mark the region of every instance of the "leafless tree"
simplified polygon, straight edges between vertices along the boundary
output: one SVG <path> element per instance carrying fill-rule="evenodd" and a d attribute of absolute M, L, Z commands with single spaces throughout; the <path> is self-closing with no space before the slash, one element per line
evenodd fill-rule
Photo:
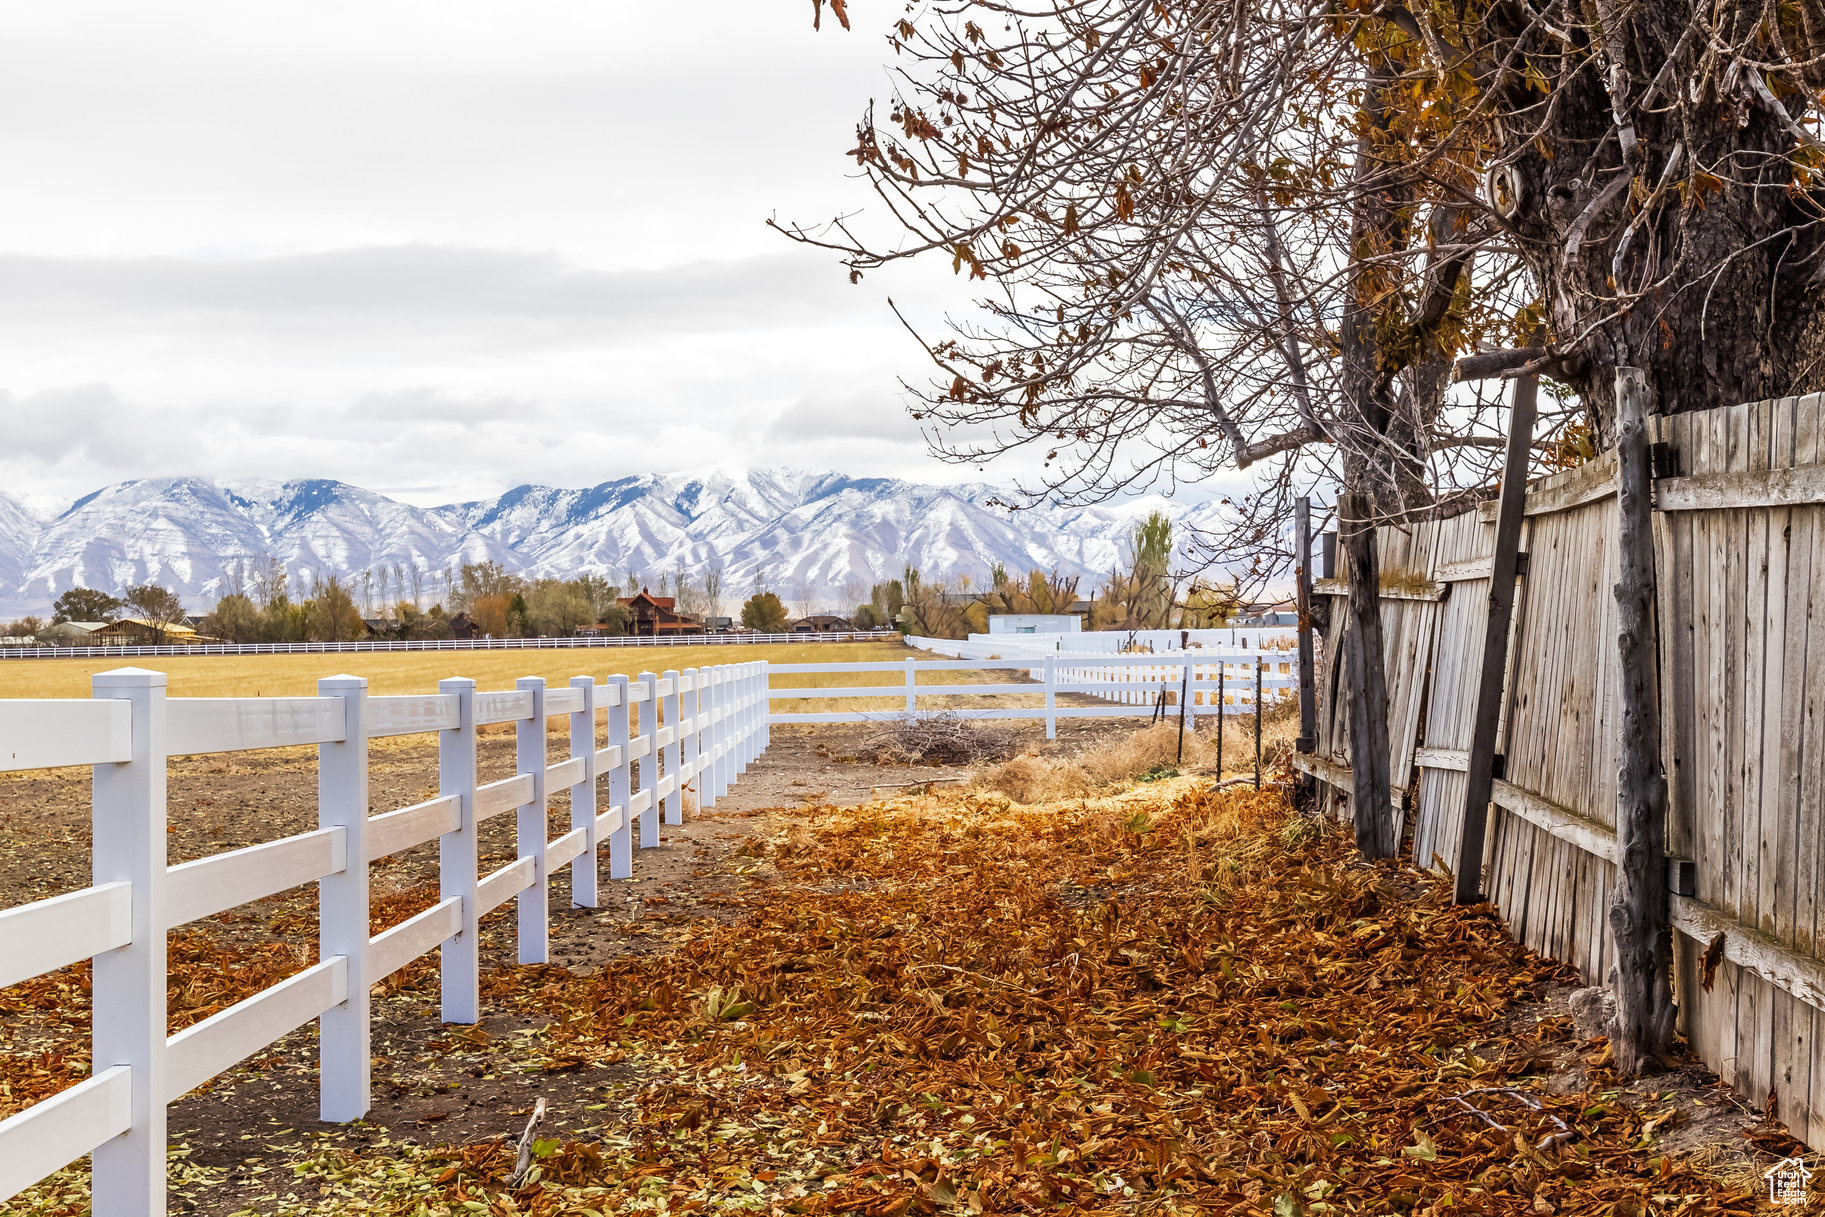
<path fill-rule="evenodd" d="M 1825 95 L 1825 8 L 1816 0 L 1776 6 L 1737 0 L 1493 0 L 1454 6 L 1263 0 L 935 0 L 906 9 L 890 36 L 899 85 L 883 122 L 868 110 L 851 153 L 886 209 L 882 228 L 852 216 L 790 235 L 840 251 L 854 280 L 889 261 L 934 254 L 982 285 L 980 313 L 920 339 L 938 371 L 915 405 L 939 454 L 970 463 L 1036 449 L 1045 470 L 1021 495 L 1079 500 L 1244 469 L 1255 479 L 1204 552 L 1240 573 L 1244 595 L 1288 558 L 1280 538 L 1288 495 L 1317 479 L 1340 484 L 1341 529 L 1350 577 L 1358 840 L 1370 855 L 1393 848 L 1387 793 L 1375 524 L 1439 510 L 1488 485 L 1498 439 L 1493 390 L 1448 392 L 1454 368 L 1483 377 L 1542 372 L 1563 395 L 1540 442 L 1543 456 L 1580 425 L 1605 447 L 1615 441 L 1617 369 L 1640 368 L 1643 394 L 1671 412 L 1816 391 L 1825 379 L 1825 203 L 1821 100 Z"/>

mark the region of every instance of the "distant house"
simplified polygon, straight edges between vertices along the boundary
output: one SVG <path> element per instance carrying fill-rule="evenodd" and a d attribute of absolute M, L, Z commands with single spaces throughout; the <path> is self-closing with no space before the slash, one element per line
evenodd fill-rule
<path fill-rule="evenodd" d="M 197 630 L 179 622 L 164 623 L 140 618 L 124 617 L 91 632 L 90 637 L 92 645 L 139 645 L 182 644 L 195 640 Z"/>
<path fill-rule="evenodd" d="M 618 603 L 629 611 L 629 633 L 638 636 L 660 636 L 704 633 L 704 626 L 700 622 L 677 611 L 674 597 L 655 597 L 644 587 L 637 595 L 619 599 Z"/>
<path fill-rule="evenodd" d="M 479 637 L 481 632 L 466 612 L 458 612 L 450 621 L 453 639 L 470 640 Z"/>
<path fill-rule="evenodd" d="M 733 632 L 736 628 L 737 624 L 731 616 L 715 616 L 705 618 L 704 625 L 709 632 Z"/>
<path fill-rule="evenodd" d="M 853 631 L 855 627 L 851 620 L 832 614 L 815 614 L 788 622 L 786 632 L 796 633 L 839 632 Z"/>
<path fill-rule="evenodd" d="M 1242 626 L 1262 627 L 1298 625 L 1297 605 L 1290 600 L 1271 604 L 1246 606 L 1239 611 L 1235 624 Z"/>

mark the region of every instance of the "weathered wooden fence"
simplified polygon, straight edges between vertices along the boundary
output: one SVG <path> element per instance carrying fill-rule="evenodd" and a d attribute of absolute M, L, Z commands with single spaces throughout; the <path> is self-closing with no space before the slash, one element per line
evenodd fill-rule
<path fill-rule="evenodd" d="M 85 1081 L 0 1122 L 0 1201 L 80 1156 L 92 1153 L 93 1212 L 131 1217 L 165 1213 L 166 1105 L 299 1026 L 321 1017 L 321 1112 L 325 1120 L 357 1120 L 370 1105 L 369 989 L 429 950 L 440 951 L 443 1021 L 472 1024 L 480 1019 L 478 920 L 515 900 L 519 962 L 547 963 L 549 876 L 569 864 L 573 902 L 595 908 L 601 846 L 614 878 L 631 875 L 636 821 L 642 848 L 659 845 L 659 818 L 682 824 L 684 791 L 691 782 L 703 806 L 711 806 L 768 743 L 765 661 L 598 681 L 586 675 L 553 689 L 541 678 L 524 678 L 513 690 L 477 693 L 473 679 L 444 680 L 432 696 L 369 696 L 362 677 L 326 678 L 314 698 L 167 699 L 163 673 L 127 668 L 95 676 L 93 700 L 0 700 L 0 770 L 93 765 L 93 887 L 0 911 L 0 987 L 92 958 L 93 1075 Z M 166 859 L 166 763 L 169 756 L 301 746 L 319 747 L 319 829 L 170 867 Z M 165 937 L 172 928 L 312 881 L 319 885 L 321 962 L 168 1038 Z M 438 735 L 440 794 L 417 805 L 369 816 L 368 755 L 372 739 L 422 733 Z M 370 939 L 369 866 L 375 861 L 431 839 L 440 843 L 440 902 Z M 477 783 L 477 727 L 514 722 L 518 772 L 497 782 Z M 489 875 L 478 874 L 478 824 L 510 811 L 517 813 L 517 858 Z M 548 841 L 547 799 L 564 789 L 570 793 L 570 830 Z M 570 757 L 548 764 L 547 727 L 553 716 L 565 720 Z M 606 711 L 608 741 L 600 740 L 597 711 Z"/>
<path fill-rule="evenodd" d="M 1659 674 L 1680 1024 L 1695 1050 L 1719 1074 L 1816 1146 L 1825 1143 L 1825 964 L 1825 861 L 1825 404 L 1813 396 L 1655 419 Z M 1613 454 L 1538 481 L 1527 493 L 1521 548 L 1525 555 L 1507 651 L 1491 817 L 1481 860 L 1481 887 L 1520 941 L 1603 982 L 1613 959 L 1606 914 L 1617 854 L 1614 830 L 1620 729 L 1616 601 L 1618 519 Z M 1489 603 L 1494 504 L 1473 512 L 1379 532 L 1391 715 L 1392 775 L 1418 864 L 1457 868 L 1465 814 L 1466 767 Z M 1349 814 L 1348 700 L 1340 695 L 1346 614 L 1337 605 L 1318 683 L 1318 750 L 1297 762 L 1316 777 L 1334 814 Z M 1701 956 L 1716 942 L 1723 956 L 1708 990 L 1702 982 Z"/>

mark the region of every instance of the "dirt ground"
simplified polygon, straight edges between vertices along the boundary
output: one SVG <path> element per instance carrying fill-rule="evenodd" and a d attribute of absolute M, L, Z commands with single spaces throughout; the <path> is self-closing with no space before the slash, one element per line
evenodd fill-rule
<path fill-rule="evenodd" d="M 392 977 L 373 998 L 373 1111 L 353 1129 L 318 1121 L 314 1022 L 170 1106 L 171 1141 L 185 1147 L 174 1180 L 173 1211 L 227 1213 L 272 1201 L 273 1171 L 307 1152 L 313 1136 L 333 1132 L 341 1142 L 447 1143 L 518 1134 L 536 1093 L 547 1101 L 546 1135 L 580 1136 L 609 1122 L 639 1074 L 631 1068 L 571 1072 L 560 1062 L 523 1067 L 540 1029 L 523 1019 L 487 1013 L 486 985 L 516 966 L 512 901 L 483 918 L 484 1018 L 477 1028 L 452 1028 L 439 1021 L 435 952 Z M 733 854 L 743 840 L 772 833 L 780 810 L 809 803 L 852 807 L 876 796 L 964 781 L 973 771 L 958 766 L 878 764 L 864 758 L 878 729 L 867 724 L 774 728 L 769 749 L 710 811 L 688 806 L 683 826 L 662 825 L 660 847 L 636 851 L 632 880 L 612 881 L 601 873 L 598 909 L 571 905 L 569 867 L 551 877 L 550 967 L 576 971 L 596 968 L 612 956 L 662 953 L 691 920 L 726 917 L 733 892 L 770 883 L 770 865 Z M 314 748 L 173 760 L 168 776 L 169 860 L 171 865 L 316 828 L 316 760 Z M 315 963 L 316 893 L 311 885 L 227 911 L 172 935 L 171 971 L 228 972 L 223 988 L 180 986 L 171 1004 L 172 1034 L 244 996 L 231 987 L 261 988 Z M 90 883 L 89 771 L 70 769 L 0 775 L 0 909 L 76 890 Z M 88 1011 L 79 967 L 0 994 L 0 1063 L 52 1058 L 86 1069 Z M 377 814 L 436 795 L 437 757 L 433 738 L 376 741 L 370 765 L 371 810 Z M 372 876 L 377 933 L 436 902 L 437 848 L 434 841 L 375 863 Z M 1008 755 L 1065 753 L 1132 730 L 1128 724 L 1078 720 L 1060 723 L 1058 741 L 1047 744 L 1037 723 L 1007 730 Z M 477 751 L 481 782 L 514 773 L 512 731 L 485 729 Z M 481 868 L 484 874 L 516 857 L 513 816 L 500 816 L 482 825 Z M 49 1093 L 7 1084 L 0 1066 L 0 1119 Z M 559 795 L 551 806 L 551 836 L 568 830 L 568 799 Z M 550 759 L 563 759 L 567 745 L 554 739 Z M 184 1191 L 186 1171 L 201 1180 L 198 1190 Z"/>
<path fill-rule="evenodd" d="M 537 1096 L 548 1104 L 541 1135 L 574 1139 L 622 1122 L 644 1077 L 636 1060 L 592 1068 L 539 1051 L 545 1028 L 523 1018 L 491 1013 L 474 1029 L 439 1022 L 435 954 L 396 974 L 373 999 L 374 1109 L 353 1128 L 318 1122 L 314 1023 L 171 1105 L 170 1138 L 181 1147 L 174 1168 L 173 1212 L 267 1211 L 298 1188 L 287 1167 L 333 1133 L 339 1144 L 448 1144 L 518 1136 Z M 787 809 L 807 804 L 853 806 L 879 796 L 969 779 L 966 767 L 880 765 L 865 759 L 875 727 L 775 728 L 770 749 L 714 808 L 662 829 L 660 847 L 636 853 L 634 880 L 602 883 L 599 909 L 571 907 L 568 872 L 552 877 L 551 968 L 581 973 L 619 955 L 665 953 L 694 920 L 738 917 L 737 904 L 778 881 L 769 861 L 740 852 L 744 842 L 781 832 Z M 315 828 L 315 755 L 311 749 L 173 762 L 169 784 L 170 862 L 174 863 Z M 84 770 L 0 777 L 0 909 L 88 884 L 88 776 Z M 173 973 L 198 958 L 261 987 L 314 962 L 315 889 L 303 888 L 222 914 L 173 937 Z M 1667 1114 L 1668 1147 L 1705 1156 L 1723 1169 L 1746 1172 L 1791 1142 L 1702 1070 L 1694 1068 L 1600 1097 Z M 87 987 L 68 969 L 56 985 L 0 992 L 1 1118 L 41 1097 L 18 1062 L 68 1060 L 78 1073 L 87 1065 Z M 1538 1024 L 1542 1069 L 1565 1094 L 1579 1092 L 1604 1049 L 1574 1032 L 1561 994 L 1511 1015 Z M 406 805 L 436 794 L 435 744 L 393 740 L 376 748 L 370 770 L 375 812 Z M 376 908 L 392 925 L 436 901 L 435 843 L 386 859 L 375 867 Z M 483 921 L 484 1012 L 489 985 L 540 984 L 540 970 L 514 967 L 511 902 Z M 1061 740 L 1047 745 L 1036 725 L 1009 733 L 1012 754 L 1063 754 L 1126 734 L 1129 725 L 1078 721 L 1060 724 Z M 173 1033 L 238 997 L 200 984 L 173 1001 Z M 512 816 L 484 825 L 482 868 L 490 870 L 515 857 Z M 497 732 L 481 740 L 482 781 L 513 772 L 513 736 Z M 567 827 L 568 810 L 559 799 L 552 809 L 553 835 Z"/>

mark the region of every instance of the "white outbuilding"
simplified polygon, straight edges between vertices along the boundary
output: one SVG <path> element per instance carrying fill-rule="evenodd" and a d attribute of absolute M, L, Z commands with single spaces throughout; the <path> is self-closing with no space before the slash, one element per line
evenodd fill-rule
<path fill-rule="evenodd" d="M 1053 634 L 1078 633 L 1081 628 L 1082 618 L 1074 614 L 992 614 L 988 619 L 989 633 L 993 635 L 1002 634 Z"/>

